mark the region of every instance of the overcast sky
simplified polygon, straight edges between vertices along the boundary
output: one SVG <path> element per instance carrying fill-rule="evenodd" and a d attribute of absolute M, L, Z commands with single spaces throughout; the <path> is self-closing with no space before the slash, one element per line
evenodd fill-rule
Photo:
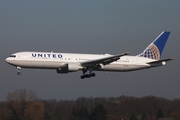
<path fill-rule="evenodd" d="M 179 75 L 180 59 L 179 51 L 180 19 L 180 1 L 158 0 L 133 0 L 129 1 L 121 0 L 91 0 L 87 1 L 81 0 L 65 0 L 61 1 L 57 0 L 52 1 L 46 0 L 31 1 L 17 0 L 1 0 L 0 3 L 0 85 L 0 101 L 6 100 L 6 96 L 8 92 L 12 92 L 18 89 L 23 89 L 32 90 L 37 93 L 38 97 L 44 99 L 75 99 L 79 97 L 117 97 L 121 95 L 140 97 L 151 95 L 168 98 L 169 99 L 180 98 L 180 79 Z M 141 53 L 163 30 L 172 32 L 171 33 L 161 58 L 175 58 L 175 60 L 168 62 L 167 66 L 145 70 L 130 72 L 96 72 L 96 77 L 88 79 L 81 80 L 82 71 L 66 74 L 57 74 L 55 70 L 47 70 L 25 69 L 20 70 L 22 73 L 19 77 L 16 73 L 16 68 L 6 63 L 5 60 L 10 54 L 21 51 L 43 51 L 66 52 L 80 53 L 117 54 L 129 51 L 133 56 Z"/>

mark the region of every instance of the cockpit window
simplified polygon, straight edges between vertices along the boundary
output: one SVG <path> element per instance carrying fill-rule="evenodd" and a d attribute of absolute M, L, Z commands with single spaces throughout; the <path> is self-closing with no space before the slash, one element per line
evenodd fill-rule
<path fill-rule="evenodd" d="M 10 55 L 10 57 L 14 57 L 15 59 L 16 55 Z"/>

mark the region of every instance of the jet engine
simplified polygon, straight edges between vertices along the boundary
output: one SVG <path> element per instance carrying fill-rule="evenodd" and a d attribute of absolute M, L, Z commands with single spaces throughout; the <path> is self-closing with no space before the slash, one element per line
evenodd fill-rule
<path fill-rule="evenodd" d="M 102 64 L 98 64 L 93 68 L 99 70 L 104 68 L 104 65 Z"/>
<path fill-rule="evenodd" d="M 57 69 L 57 73 L 65 73 L 78 71 L 80 67 L 77 63 L 69 63 L 65 65 L 64 66 Z"/>

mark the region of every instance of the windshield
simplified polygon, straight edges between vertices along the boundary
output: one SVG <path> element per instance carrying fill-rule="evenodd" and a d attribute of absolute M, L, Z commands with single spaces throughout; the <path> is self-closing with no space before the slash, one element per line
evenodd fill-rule
<path fill-rule="evenodd" d="M 10 55 L 10 57 L 16 57 L 16 55 Z"/>

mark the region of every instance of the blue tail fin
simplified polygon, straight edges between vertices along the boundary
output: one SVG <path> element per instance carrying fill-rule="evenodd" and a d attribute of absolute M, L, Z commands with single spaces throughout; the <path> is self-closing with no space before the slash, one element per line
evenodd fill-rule
<path fill-rule="evenodd" d="M 152 59 L 159 60 L 163 51 L 165 45 L 169 36 L 170 32 L 163 31 L 149 46 L 140 54 L 138 56 Z"/>

